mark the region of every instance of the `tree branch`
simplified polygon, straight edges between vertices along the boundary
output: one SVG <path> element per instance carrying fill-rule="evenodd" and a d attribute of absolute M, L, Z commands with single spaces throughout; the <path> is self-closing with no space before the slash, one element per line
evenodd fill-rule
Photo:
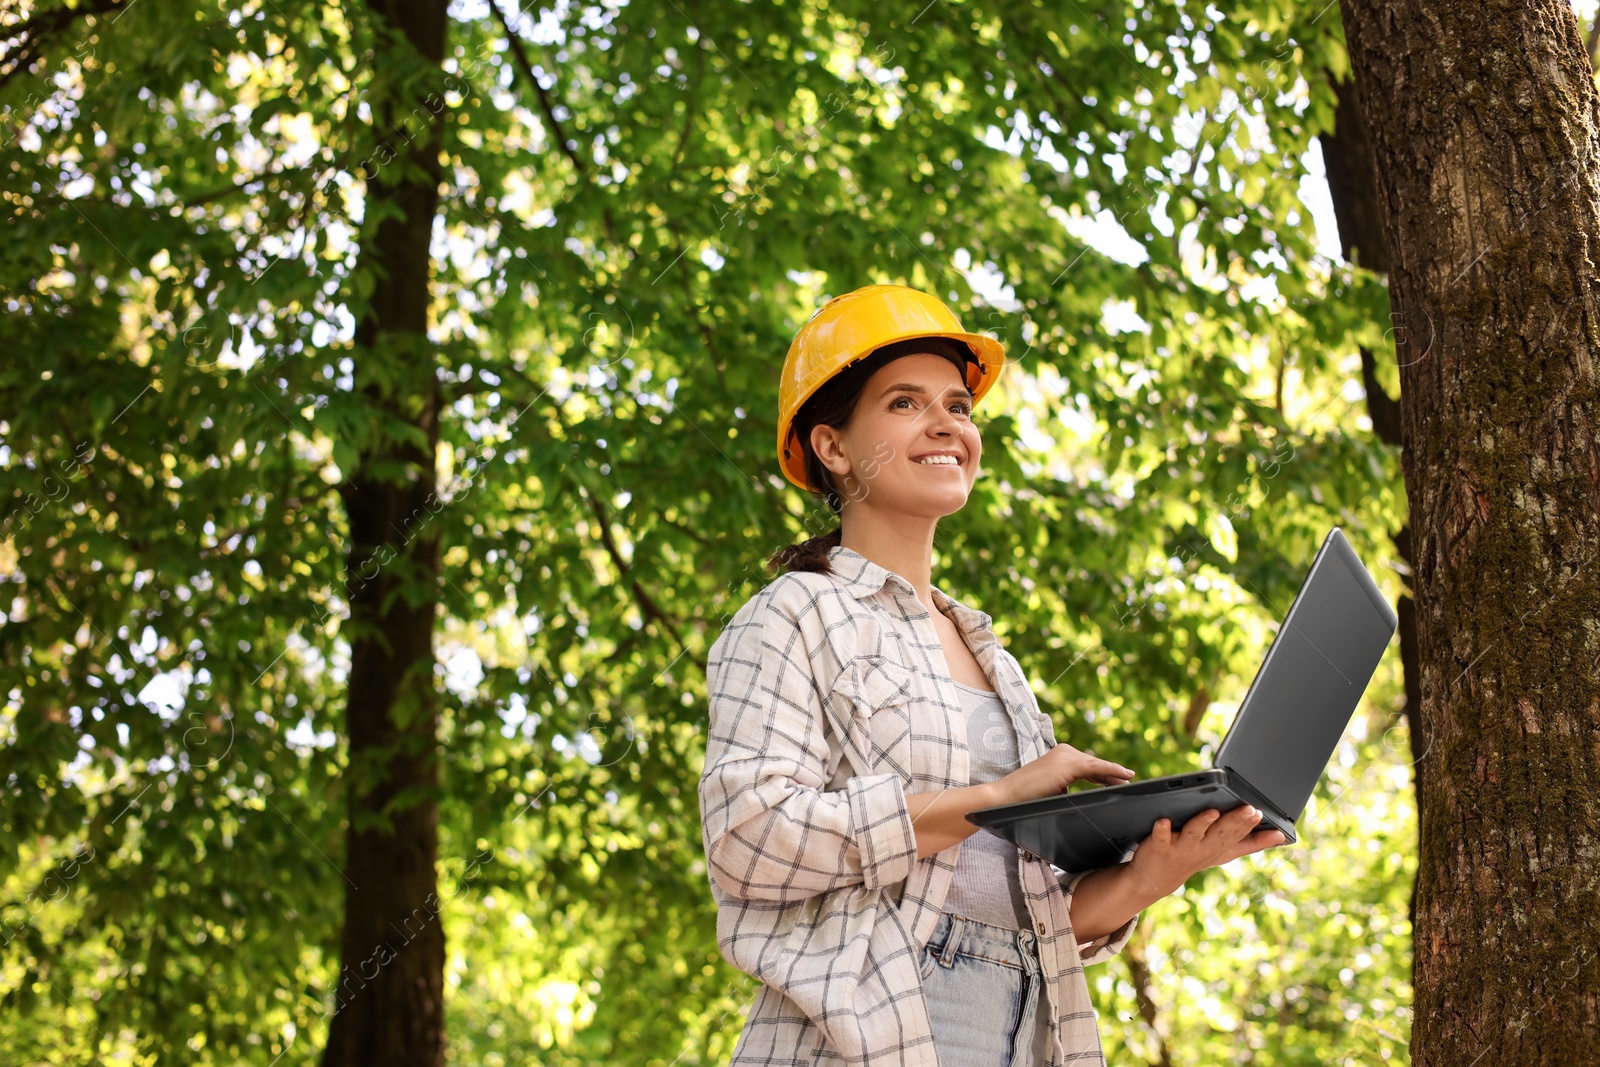
<path fill-rule="evenodd" d="M 0 43 L 18 41 L 25 36 L 33 37 L 33 43 L 44 37 L 59 31 L 80 18 L 90 15 L 97 15 L 125 4 L 128 0 L 94 0 L 77 8 L 64 7 L 38 13 L 29 18 L 0 28 Z"/>
<path fill-rule="evenodd" d="M 495 0 L 490 0 L 490 8 L 505 31 L 509 47 L 516 65 L 533 88 L 552 137 L 562 152 L 569 160 L 581 178 L 586 180 L 591 176 L 582 159 L 568 144 L 568 140 L 554 113 L 550 99 L 535 75 L 522 40 L 515 32 Z M 615 242 L 615 227 L 609 205 L 602 205 L 602 220 L 608 240 Z M 637 255 L 630 246 L 623 245 L 630 261 Z"/>
<path fill-rule="evenodd" d="M 692 654 L 672 621 L 636 579 L 629 577 L 632 568 L 622 557 L 611 533 L 609 517 L 602 502 L 578 482 L 578 492 L 588 503 L 598 525 L 601 544 L 628 585 L 645 620 L 656 622 L 672 639 L 682 652 L 705 673 L 708 664 Z M 558 409 L 553 413 L 565 436 L 570 439 L 569 430 Z"/>
<path fill-rule="evenodd" d="M 0 44 L 8 44 L 4 56 L 0 56 L 0 87 L 4 86 L 17 74 L 30 68 L 39 55 L 39 47 L 80 19 L 92 15 L 99 15 L 124 5 L 131 0 L 93 0 L 76 8 L 60 8 L 40 13 L 6 27 L 0 27 Z"/>
<path fill-rule="evenodd" d="M 1378 438 L 1387 444 L 1397 447 L 1402 446 L 1401 425 L 1401 403 L 1387 395 L 1376 377 L 1374 356 L 1371 350 L 1363 346 L 1360 351 L 1362 381 L 1365 390 L 1369 414 L 1374 431 Z"/>
<path fill-rule="evenodd" d="M 552 135 L 562 153 L 566 156 L 580 175 L 587 178 L 587 173 L 584 163 L 568 143 L 566 136 L 554 114 L 553 107 L 546 92 L 535 75 L 521 38 L 513 29 L 509 21 L 500 8 L 497 0 L 490 0 L 489 7 L 504 30 L 514 60 L 524 77 L 532 86 Z"/>
<path fill-rule="evenodd" d="M 695 87 L 699 85 L 704 76 L 704 48 L 696 46 L 696 54 L 697 76 L 686 95 L 684 122 L 673 157 L 668 169 L 669 174 L 676 175 L 687 140 L 693 125 L 695 97 Z"/>
<path fill-rule="evenodd" d="M 1156 1037 L 1158 1048 L 1158 1058 L 1151 1067 L 1172 1067 L 1171 1053 L 1166 1038 L 1166 1027 L 1161 1024 L 1154 999 L 1151 994 L 1151 974 L 1138 944 L 1130 941 L 1123 953 L 1134 984 L 1136 1001 L 1140 1016 Z"/>

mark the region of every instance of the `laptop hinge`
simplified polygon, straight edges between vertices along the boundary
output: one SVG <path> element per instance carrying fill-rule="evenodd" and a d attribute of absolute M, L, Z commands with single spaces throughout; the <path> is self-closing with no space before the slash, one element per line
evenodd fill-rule
<path fill-rule="evenodd" d="M 1225 769 L 1227 774 L 1233 779 L 1235 783 L 1243 787 L 1242 791 L 1249 794 L 1248 798 L 1251 803 L 1268 811 L 1282 821 L 1293 827 L 1296 820 L 1287 817 L 1277 805 L 1251 783 L 1236 769 L 1230 767 Z"/>

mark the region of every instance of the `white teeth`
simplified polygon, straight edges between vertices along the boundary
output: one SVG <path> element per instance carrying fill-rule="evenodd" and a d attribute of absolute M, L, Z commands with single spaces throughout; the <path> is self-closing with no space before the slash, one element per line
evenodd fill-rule
<path fill-rule="evenodd" d="M 945 465 L 959 465 L 959 461 L 956 457 L 950 456 L 932 456 L 919 460 L 918 463 L 926 465 L 934 464 Z"/>

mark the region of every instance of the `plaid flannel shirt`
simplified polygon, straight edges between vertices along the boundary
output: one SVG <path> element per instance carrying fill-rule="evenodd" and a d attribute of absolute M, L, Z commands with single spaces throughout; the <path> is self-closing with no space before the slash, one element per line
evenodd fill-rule
<path fill-rule="evenodd" d="M 772 581 L 741 607 L 712 646 L 708 658 L 709 733 L 698 799 L 720 951 L 730 964 L 763 980 L 734 1050 L 730 1067 L 890 1067 L 939 1067 L 918 967 L 955 871 L 956 846 L 919 860 L 906 795 L 971 784 L 959 692 L 947 676 L 937 630 L 909 581 L 852 550 L 837 545 L 830 552 L 835 575 L 791 571 Z M 1072 875 L 1019 850 L 1020 874 L 1056 1025 L 1051 1066 L 1106 1063 L 1083 969 L 1122 950 L 1137 922 L 1137 914 L 1114 932 L 1080 945 L 1070 926 L 1069 895 L 1087 871 Z M 1056 743 L 1051 719 L 1042 713 L 1018 661 L 1001 647 L 988 616 L 933 588 L 934 601 L 954 622 L 1017 726 L 1021 761 L 1036 759 Z"/>

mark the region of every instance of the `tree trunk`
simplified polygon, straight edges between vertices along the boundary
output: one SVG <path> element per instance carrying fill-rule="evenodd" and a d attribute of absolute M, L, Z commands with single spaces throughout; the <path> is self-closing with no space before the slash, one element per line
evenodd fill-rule
<path fill-rule="evenodd" d="M 1336 96 L 1335 130 L 1318 136 L 1345 260 L 1386 276 L 1390 263 L 1378 193 L 1374 159 L 1352 81 L 1331 80 Z M 1407 589 L 1397 600 L 1398 633 L 1407 723 L 1419 826 L 1422 800 L 1416 766 L 1426 753 L 1420 712 L 1421 700 L 1415 605 L 1408 576 Z M 1382 442 L 1404 449 L 1399 402 L 1389 397 L 1376 377 L 1376 356 L 1365 347 L 1360 349 L 1362 379 L 1374 433 Z M 1410 523 L 1391 535 L 1399 555 L 1410 565 Z M 1414 884 L 1409 906 L 1409 919 L 1415 930 L 1416 896 Z"/>
<path fill-rule="evenodd" d="M 443 973 L 445 950 L 436 891 L 438 828 L 437 706 L 432 641 L 440 569 L 434 474 L 442 396 L 427 335 L 432 231 L 438 205 L 440 125 L 434 112 L 388 95 L 371 100 L 374 128 L 388 141 L 367 166 L 367 203 L 392 199 L 404 216 L 383 219 L 362 251 L 360 269 L 377 278 L 371 300 L 355 331 L 355 385 L 373 411 L 419 431 L 427 446 L 379 431 L 341 490 L 352 536 L 347 564 L 351 659 L 347 713 L 349 821 L 341 976 L 322 1067 L 440 1067 L 444 1061 Z M 428 61 L 442 61 L 447 30 L 445 0 L 404 4 L 371 0 L 380 24 L 392 29 Z M 376 64 L 384 67 L 384 51 L 406 45 L 380 33 Z"/>
<path fill-rule="evenodd" d="M 1410 505 L 1422 715 L 1430 749 L 1417 766 L 1422 815 L 1415 931 L 1415 1002 L 1411 1055 L 1415 1067 L 1590 1065 L 1600 1013 L 1600 690 L 1600 454 L 1595 434 L 1600 333 L 1593 296 L 1600 248 L 1600 102 L 1574 14 L 1566 0 L 1439 4 L 1426 0 L 1340 0 L 1361 106 L 1373 148 L 1390 263 L 1390 294 L 1400 325 L 1402 463 Z"/>

